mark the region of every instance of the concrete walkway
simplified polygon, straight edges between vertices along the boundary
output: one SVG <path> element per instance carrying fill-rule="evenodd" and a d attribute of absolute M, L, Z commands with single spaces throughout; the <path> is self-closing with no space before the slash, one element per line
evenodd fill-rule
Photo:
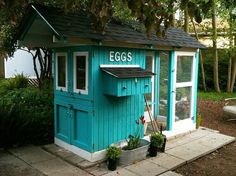
<path fill-rule="evenodd" d="M 119 166 L 117 170 L 112 172 L 107 170 L 106 164 L 104 162 L 100 163 L 92 163 L 83 159 L 64 149 L 52 144 L 42 147 L 31 146 L 9 150 L 9 152 L 14 156 L 42 174 L 52 176 L 60 176 L 64 175 L 71 176 L 80 175 L 78 176 L 94 175 L 98 176 L 102 175 L 109 176 L 136 176 L 134 175 L 143 176 L 154 176 L 158 175 L 165 176 L 179 176 L 179 174 L 170 171 L 178 167 L 214 151 L 221 147 L 234 141 L 236 138 L 221 134 L 212 130 L 202 128 L 198 130 L 181 137 L 168 141 L 167 144 L 165 153 L 160 153 L 157 157 L 147 158 L 147 159 L 128 166 Z"/>

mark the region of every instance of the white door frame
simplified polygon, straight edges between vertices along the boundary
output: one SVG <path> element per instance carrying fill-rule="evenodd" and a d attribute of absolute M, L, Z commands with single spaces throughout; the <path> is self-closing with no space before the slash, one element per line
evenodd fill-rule
<path fill-rule="evenodd" d="M 194 102 L 194 86 L 197 86 L 195 85 L 194 85 L 196 70 L 196 64 L 195 60 L 196 60 L 195 52 L 190 52 L 176 51 L 175 53 L 175 57 L 174 62 L 175 60 L 174 67 L 174 92 L 172 108 L 173 108 L 172 121 L 172 127 L 173 131 L 180 132 L 180 131 L 182 132 L 195 129 L 195 126 L 193 118 L 194 114 L 194 106 L 193 108 Z M 191 94 L 190 113 L 190 117 L 187 119 L 182 120 L 175 122 L 176 101 L 176 89 L 180 88 L 183 87 L 191 87 Z M 192 69 L 191 81 L 189 82 L 185 82 L 177 83 L 177 57 L 180 56 L 193 56 Z"/>
<path fill-rule="evenodd" d="M 155 70 L 155 52 L 147 52 L 145 58 L 145 64 L 146 62 L 146 57 L 148 56 L 152 57 L 152 71 L 154 74 Z M 155 100 L 155 78 L 153 75 L 151 78 L 152 90 L 152 91 L 151 94 L 152 92 L 151 101 L 154 102 Z M 146 122 L 150 122 L 150 120 L 149 116 L 148 111 L 144 111 L 144 115 L 145 119 Z M 150 112 L 153 118 L 154 112 L 154 104 L 152 104 L 151 107 L 151 112 Z M 146 107 L 146 102 L 145 105 Z"/>

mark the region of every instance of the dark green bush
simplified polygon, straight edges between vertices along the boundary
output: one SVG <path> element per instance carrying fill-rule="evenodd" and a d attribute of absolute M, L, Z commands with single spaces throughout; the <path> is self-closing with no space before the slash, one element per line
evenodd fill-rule
<path fill-rule="evenodd" d="M 0 94 L 4 94 L 7 91 L 15 89 L 26 88 L 28 85 L 28 78 L 26 77 L 22 74 L 18 74 L 17 76 L 16 74 L 14 78 L 13 78 L 2 80 L 0 82 Z"/>
<path fill-rule="evenodd" d="M 41 90 L 34 88 L 23 88 L 19 89 L 8 90 L 4 93 L 0 94 L 1 97 L 0 102 L 0 146 L 8 147 L 14 144 L 18 144 L 31 143 L 38 144 L 50 142 L 53 140 L 53 98 L 48 90 Z"/>

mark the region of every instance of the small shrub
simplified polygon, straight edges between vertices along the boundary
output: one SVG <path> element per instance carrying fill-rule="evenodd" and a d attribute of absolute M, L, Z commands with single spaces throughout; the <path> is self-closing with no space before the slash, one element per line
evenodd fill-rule
<path fill-rule="evenodd" d="M 158 133 L 152 133 L 151 136 L 150 140 L 151 144 L 150 145 L 154 147 L 161 148 L 164 142 L 164 138 L 162 134 Z"/>
<path fill-rule="evenodd" d="M 23 75 L 23 73 L 21 74 L 15 75 L 15 77 L 13 78 L 2 80 L 1 79 L 0 86 L 0 95 L 5 93 L 6 92 L 10 90 L 25 88 L 28 86 L 28 78 Z"/>
<path fill-rule="evenodd" d="M 114 160 L 120 158 L 121 153 L 121 149 L 117 147 L 113 146 L 111 146 L 107 148 L 106 158 L 109 159 L 113 159 Z"/>
<path fill-rule="evenodd" d="M 1 97 L 0 102 L 0 146 L 8 147 L 14 144 L 18 144 L 31 143 L 38 144 L 51 142 L 53 139 L 53 97 L 49 91 L 41 90 L 34 88 L 21 88 L 7 91 L 6 90 L 4 94 L 0 94 Z"/>

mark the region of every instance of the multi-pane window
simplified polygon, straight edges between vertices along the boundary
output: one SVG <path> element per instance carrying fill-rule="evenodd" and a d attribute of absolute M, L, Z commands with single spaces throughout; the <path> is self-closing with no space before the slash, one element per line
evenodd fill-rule
<path fill-rule="evenodd" d="M 86 52 L 78 52 L 74 53 L 74 92 L 76 92 L 82 94 L 88 94 L 88 53 Z"/>
<path fill-rule="evenodd" d="M 56 71 L 57 69 L 56 76 L 56 88 L 59 90 L 64 90 L 64 92 L 67 88 L 66 81 L 67 83 L 67 58 L 65 53 L 57 53 L 56 56 Z"/>

